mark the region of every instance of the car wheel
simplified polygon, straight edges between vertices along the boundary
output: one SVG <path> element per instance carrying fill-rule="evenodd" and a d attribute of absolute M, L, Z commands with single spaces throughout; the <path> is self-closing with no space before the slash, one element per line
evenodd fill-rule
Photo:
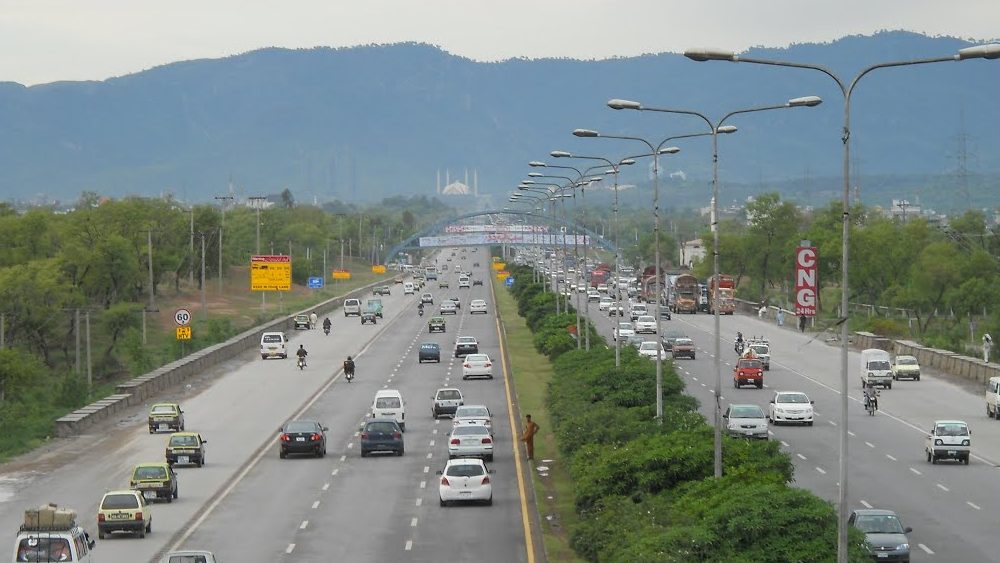
<path fill-rule="evenodd" d="M 485 505 L 488 506 L 492 506 L 493 502 L 493 499 L 491 495 L 485 502 Z"/>
<path fill-rule="evenodd" d="M 891 382 L 886 384 L 886 389 L 891 390 L 892 386 Z"/>
<path fill-rule="evenodd" d="M 151 533 L 151 521 L 150 519 L 147 523 L 145 530 L 147 533 Z"/>
<path fill-rule="evenodd" d="M 154 434 L 155 432 L 154 428 L 153 427 L 149 427 L 149 434 Z"/>
<path fill-rule="evenodd" d="M 693 353 L 691 356 L 692 361 L 693 360 L 697 359 L 696 358 L 696 357 Z"/>
<path fill-rule="evenodd" d="M 491 462 L 494 460 L 494 457 L 491 453 L 490 455 L 486 455 L 484 458 L 484 461 Z"/>
<path fill-rule="evenodd" d="M 755 384 L 757 389 L 762 389 L 763 387 L 763 382 L 759 382 Z"/>
<path fill-rule="evenodd" d="M 402 457 L 404 454 L 404 449 L 402 448 L 397 452 L 397 456 Z"/>
<path fill-rule="evenodd" d="M 966 456 L 964 459 L 964 463 L 965 465 L 969 465 L 970 461 L 970 456 Z"/>
<path fill-rule="evenodd" d="M 279 451 L 279 458 L 284 459 L 287 457 L 287 452 L 283 451 Z"/>
<path fill-rule="evenodd" d="M 107 535 L 102 531 L 99 530 L 98 532 L 98 536 L 100 540 L 106 539 Z"/>
<path fill-rule="evenodd" d="M 447 501 L 439 497 L 439 503 L 441 507 L 446 507 L 447 505 Z"/>
<path fill-rule="evenodd" d="M 267 358 L 267 356 L 265 355 L 261 355 L 261 359 L 264 360 L 268 359 Z"/>
<path fill-rule="evenodd" d="M 399 424 L 401 432 L 405 432 L 405 423 L 401 423 Z"/>
<path fill-rule="evenodd" d="M 172 493 L 168 493 L 167 497 L 166 498 L 167 503 L 172 503 L 174 498 Z"/>
<path fill-rule="evenodd" d="M 915 376 L 914 379 L 916 381 L 920 381 L 920 376 L 918 375 L 919 376 Z"/>
<path fill-rule="evenodd" d="M 739 388 L 739 385 L 736 379 L 735 380 L 734 378 L 733 383 L 734 388 Z"/>
<path fill-rule="evenodd" d="M 368 457 L 369 453 L 367 450 L 362 449 L 361 452 L 361 458 Z"/>
<path fill-rule="evenodd" d="M 806 424 L 808 426 L 813 426 L 813 421 L 807 421 Z"/>
<path fill-rule="evenodd" d="M 145 528 L 140 528 L 140 529 L 137 534 L 140 539 L 145 538 L 146 534 Z"/>
<path fill-rule="evenodd" d="M 931 461 L 932 465 L 937 463 L 937 457 L 933 454 L 931 454 Z"/>

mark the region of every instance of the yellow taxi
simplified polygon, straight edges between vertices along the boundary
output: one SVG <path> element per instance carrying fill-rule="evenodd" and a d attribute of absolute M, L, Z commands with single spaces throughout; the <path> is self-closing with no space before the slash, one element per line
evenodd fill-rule
<path fill-rule="evenodd" d="M 200 468 L 205 462 L 205 448 L 204 444 L 208 442 L 203 439 L 199 433 L 191 432 L 177 432 L 170 435 L 167 443 L 165 453 L 167 463 L 171 465 L 176 464 L 186 465 L 187 464 L 193 464 Z"/>
<path fill-rule="evenodd" d="M 144 539 L 146 533 L 151 532 L 152 516 L 143 494 L 135 490 L 115 490 L 105 493 L 99 505 L 97 517 L 98 527 L 98 537 L 103 540 L 114 532 L 125 532 L 135 534 Z"/>
<path fill-rule="evenodd" d="M 140 492 L 147 501 L 163 498 L 169 503 L 178 496 L 178 488 L 177 475 L 169 463 L 163 462 L 139 463 L 133 468 L 129 482 L 129 487 Z"/>
<path fill-rule="evenodd" d="M 177 403 L 159 403 L 151 405 L 148 415 L 148 426 L 150 434 L 159 431 L 184 431 L 184 412 Z"/>

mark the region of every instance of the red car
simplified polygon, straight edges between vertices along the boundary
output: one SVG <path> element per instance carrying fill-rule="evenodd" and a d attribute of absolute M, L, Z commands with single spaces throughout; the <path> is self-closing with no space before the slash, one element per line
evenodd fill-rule
<path fill-rule="evenodd" d="M 760 359 L 753 357 L 748 357 L 744 356 L 739 359 L 735 368 L 733 381 L 735 389 L 745 385 L 754 385 L 759 389 L 763 387 L 764 377 L 763 365 Z"/>

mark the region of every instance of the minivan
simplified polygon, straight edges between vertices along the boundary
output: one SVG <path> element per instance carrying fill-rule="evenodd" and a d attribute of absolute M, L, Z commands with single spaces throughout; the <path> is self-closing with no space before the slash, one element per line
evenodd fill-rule
<path fill-rule="evenodd" d="M 861 372 L 862 386 L 869 385 L 873 386 L 878 385 L 891 390 L 893 377 L 890 357 L 887 351 L 879 349 L 866 349 L 861 351 Z"/>
<path fill-rule="evenodd" d="M 400 392 L 394 389 L 384 389 L 376 392 L 372 405 L 371 412 L 371 418 L 389 418 L 395 420 L 400 427 L 401 430 L 405 432 L 405 403 Z"/>
<path fill-rule="evenodd" d="M 459 277 L 458 288 L 471 288 L 471 277 L 464 275 Z"/>
<path fill-rule="evenodd" d="M 350 316 L 361 316 L 361 303 L 360 299 L 353 298 L 349 298 L 344 300 L 343 307 L 345 317 Z"/>
<path fill-rule="evenodd" d="M 405 295 L 409 295 L 414 294 L 415 290 L 414 284 L 411 282 L 404 282 L 403 287 L 404 296 Z"/>
<path fill-rule="evenodd" d="M 260 342 L 260 354 L 263 360 L 274 357 L 278 357 L 283 359 L 287 359 L 287 346 L 288 340 L 286 335 L 281 332 L 266 332 L 262 334 Z"/>
<path fill-rule="evenodd" d="M 986 396 L 986 408 L 987 416 L 991 417 L 995 419 L 1000 419 L 1000 409 L 998 409 L 998 405 L 1000 405 L 1000 377 L 991 377 L 987 383 Z"/>

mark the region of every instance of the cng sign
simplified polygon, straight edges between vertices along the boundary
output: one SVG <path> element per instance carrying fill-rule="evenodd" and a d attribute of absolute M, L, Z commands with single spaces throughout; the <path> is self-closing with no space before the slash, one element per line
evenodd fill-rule
<path fill-rule="evenodd" d="M 817 277 L 817 263 L 818 259 L 816 247 L 808 246 L 800 246 L 795 249 L 795 315 L 800 316 L 815 316 L 816 312 L 818 288 Z"/>

